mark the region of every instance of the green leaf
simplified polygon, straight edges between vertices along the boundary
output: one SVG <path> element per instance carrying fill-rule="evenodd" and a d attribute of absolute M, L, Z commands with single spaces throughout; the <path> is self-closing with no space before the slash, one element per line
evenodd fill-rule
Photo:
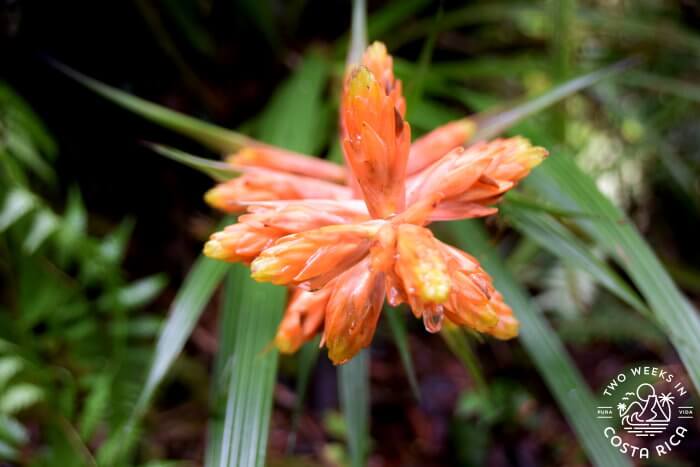
<path fill-rule="evenodd" d="M 6 195 L 3 206 L 0 210 L 0 232 L 2 232 L 13 224 L 35 207 L 36 203 L 34 196 L 30 193 L 20 188 L 15 188 Z"/>
<path fill-rule="evenodd" d="M 421 100 L 425 81 L 432 61 L 439 25 L 443 18 L 443 9 L 442 4 L 439 7 L 434 19 L 433 27 L 430 32 L 424 43 L 418 60 L 416 72 L 412 77 L 407 89 L 406 96 L 407 100 L 415 103 Z"/>
<path fill-rule="evenodd" d="M 568 354 L 563 345 L 542 315 L 507 269 L 491 245 L 483 228 L 473 220 L 445 224 L 444 229 L 457 246 L 475 255 L 494 280 L 494 284 L 514 311 L 520 323 L 520 340 L 533 361 L 566 418 L 574 430 L 581 445 L 593 463 L 600 466 L 629 466 L 628 460 L 620 455 L 603 436 L 603 427 L 594 416 L 596 401 Z"/>
<path fill-rule="evenodd" d="M 60 227 L 56 233 L 55 238 L 58 248 L 59 263 L 64 264 L 72 257 L 74 252 L 84 245 L 81 240 L 85 237 L 85 233 L 87 222 L 87 212 L 78 188 L 73 187 L 69 190 L 66 209 L 59 227 Z"/>
<path fill-rule="evenodd" d="M 183 285 L 180 289 L 171 307 L 168 318 L 159 336 L 154 355 L 145 384 L 131 418 L 139 418 L 148 405 L 155 390 L 184 346 L 200 316 L 215 290 L 220 283 L 229 267 L 227 263 L 210 259 L 205 257 L 200 257 L 193 265 Z"/>
<path fill-rule="evenodd" d="M 224 162 L 203 158 L 192 155 L 180 150 L 163 145 L 150 143 L 146 145 L 159 154 L 202 172 L 217 181 L 226 181 L 240 174 L 232 166 Z"/>
<path fill-rule="evenodd" d="M 411 111 L 408 115 L 408 120 L 412 126 L 424 131 L 430 131 L 436 127 L 451 121 L 461 118 L 462 114 L 446 106 L 437 104 L 431 101 L 424 99 L 413 101 L 409 103 Z"/>
<path fill-rule="evenodd" d="M 67 75 L 98 94 L 128 110 L 137 114 L 153 122 L 191 138 L 217 151 L 226 152 L 237 150 L 246 145 L 250 145 L 252 141 L 244 135 L 186 115 L 140 98 L 100 82 L 58 62 L 51 62 L 55 67 Z"/>
<path fill-rule="evenodd" d="M 445 79 L 452 80 L 462 83 L 467 79 L 492 79 L 501 77 L 505 74 L 509 76 L 521 76 L 534 70 L 541 70 L 544 65 L 542 57 L 529 53 L 522 54 L 511 54 L 507 56 L 497 55 L 483 55 L 465 60 L 448 61 L 436 63 L 431 66 L 430 72 Z"/>
<path fill-rule="evenodd" d="M 390 2 L 383 8 L 373 13 L 368 19 L 367 29 L 371 38 L 377 37 L 387 34 L 391 34 L 396 28 L 415 15 L 423 8 L 429 4 L 431 0 L 406 0 L 399 2 Z"/>
<path fill-rule="evenodd" d="M 481 368 L 467 338 L 466 334 L 462 328 L 442 328 L 441 335 L 449 348 L 453 353 L 463 364 L 473 378 L 477 391 L 481 393 L 482 397 L 488 399 L 488 388 Z"/>
<path fill-rule="evenodd" d="M 366 10 L 365 0 L 353 0 L 351 35 L 351 40 L 347 56 L 346 63 L 348 66 L 360 63 L 368 42 Z"/>
<path fill-rule="evenodd" d="M 5 442 L 0 439 L 0 459 L 9 460 L 16 460 L 18 452 L 16 448 Z"/>
<path fill-rule="evenodd" d="M 631 278 L 644 297 L 681 358 L 696 388 L 700 389 L 700 320 L 697 311 L 681 293 L 649 246 L 637 231 L 631 221 L 603 195 L 598 190 L 593 180 L 580 169 L 572 159 L 563 154 L 550 158 L 531 174 L 527 184 L 538 191 L 543 198 L 556 202 L 566 209 L 583 209 L 601 216 L 603 220 L 574 219 L 575 224 L 587 233 L 618 262 Z"/>
<path fill-rule="evenodd" d="M 299 426 L 308 384 L 314 367 L 320 354 L 319 342 L 321 338 L 316 338 L 304 344 L 298 352 L 298 365 L 296 385 L 296 397 L 292 415 L 292 426 L 287 449 L 288 454 L 293 452 L 296 442 L 296 436 Z"/>
<path fill-rule="evenodd" d="M 23 246 L 24 251 L 28 254 L 31 254 L 36 251 L 51 234 L 58 228 L 59 220 L 55 214 L 48 210 L 41 210 L 34 218 L 33 223 L 28 235 L 26 237 Z"/>
<path fill-rule="evenodd" d="M 54 181 L 55 177 L 55 173 L 49 164 L 43 159 L 41 154 L 28 133 L 21 127 L 11 127 L 4 131 L 3 137 L 6 148 L 17 160 L 30 169 L 44 181 L 50 183 Z"/>
<path fill-rule="evenodd" d="M 410 351 L 406 326 L 404 310 L 394 308 L 387 306 L 384 307 L 383 314 L 387 321 L 391 330 L 395 342 L 410 386 L 416 400 L 420 400 L 421 396 L 419 387 Z"/>
<path fill-rule="evenodd" d="M 222 388 L 225 399 L 223 422 L 219 430 L 214 428 L 215 433 L 221 437 L 206 449 L 218 448 L 219 453 L 209 454 L 207 465 L 253 467 L 265 466 L 265 459 L 272 402 L 277 367 L 278 353 L 271 343 L 280 319 L 286 296 L 285 288 L 263 283 L 258 283 L 249 278 L 247 272 L 231 274 L 226 284 L 226 295 L 222 335 L 227 335 L 226 348 L 221 349 L 223 360 L 220 368 L 225 375 L 218 383 L 226 382 Z"/>
<path fill-rule="evenodd" d="M 327 138 L 326 124 L 329 116 L 325 109 L 324 95 L 330 69 L 329 64 L 316 52 L 307 53 L 300 65 L 289 78 L 284 81 L 273 94 L 268 105 L 260 116 L 257 124 L 258 130 L 257 135 L 265 142 L 305 154 L 315 154 L 325 145 Z"/>
<path fill-rule="evenodd" d="M 524 11 L 528 12 L 537 9 L 530 7 L 522 7 L 511 3 L 495 2 L 486 2 L 488 3 L 470 5 L 466 7 L 447 11 L 445 15 L 445 20 L 441 22 L 439 32 L 446 31 L 460 27 L 488 22 L 496 22 L 503 23 L 511 16 Z M 395 29 L 388 39 L 389 45 L 396 48 L 429 34 L 432 27 L 432 22 L 430 18 L 424 18 L 415 22 L 409 27 Z"/>
<path fill-rule="evenodd" d="M 123 259 L 132 232 L 134 227 L 134 220 L 127 218 L 120 223 L 119 226 L 100 240 L 99 248 L 100 256 L 107 261 L 114 264 L 120 264 Z"/>
<path fill-rule="evenodd" d="M 484 112 L 473 117 L 476 121 L 478 126 L 476 134 L 472 137 L 472 141 L 486 140 L 496 136 L 526 118 L 537 113 L 569 96 L 602 80 L 615 75 L 635 64 L 637 60 L 627 59 L 604 68 L 575 78 L 564 83 L 533 99 L 529 99 L 521 104 L 502 110 Z"/>
<path fill-rule="evenodd" d="M 247 269 L 239 265 L 234 268 L 226 288 L 226 301 L 220 331 L 220 348 L 217 356 L 212 398 L 215 413 L 223 412 L 223 416 L 210 419 L 206 456 L 206 467 L 236 465 L 245 467 L 263 465 L 267 443 L 271 402 L 277 364 L 277 351 L 270 346 L 280 319 L 285 297 L 284 289 L 252 282 Z M 328 76 L 328 64 L 312 53 L 303 59 L 300 68 L 278 88 L 270 104 L 257 123 L 257 137 L 266 142 L 304 153 L 314 153 L 325 141 L 319 134 L 326 116 L 322 97 Z"/>
<path fill-rule="evenodd" d="M 661 15 L 647 16 L 642 17 L 631 14 L 608 14 L 593 8 L 586 9 L 582 8 L 577 13 L 577 20 L 597 31 L 603 31 L 613 33 L 619 38 L 626 41 L 658 41 L 662 40 L 665 47 L 675 47 L 681 50 L 691 51 L 696 54 L 700 54 L 700 36 L 694 31 L 681 26 L 677 23 L 664 20 Z"/>
<path fill-rule="evenodd" d="M 138 280 L 116 290 L 114 294 L 107 299 L 107 306 L 117 307 L 125 309 L 135 309 L 146 305 L 156 298 L 166 286 L 167 282 L 165 275 L 161 274 L 156 274 Z"/>
<path fill-rule="evenodd" d="M 602 285 L 619 298 L 640 312 L 650 313 L 646 306 L 628 284 L 612 269 L 592 253 L 589 246 L 584 243 L 552 217 L 546 214 L 516 208 L 515 206 L 504 203 L 501 208 L 501 212 L 515 227 L 542 247 L 572 266 L 579 268 L 587 272 Z"/>
<path fill-rule="evenodd" d="M 364 349 L 349 361 L 338 368 L 339 388 L 340 403 L 347 426 L 348 445 L 351 463 L 351 467 L 365 467 L 369 449 L 369 418 L 370 406 L 369 383 L 369 362 L 370 358 L 368 349 Z"/>
<path fill-rule="evenodd" d="M 165 0 L 163 3 L 163 11 L 173 19 L 173 25 L 177 27 L 187 39 L 189 45 L 193 46 L 198 52 L 212 58 L 216 55 L 216 44 L 215 40 L 206 27 L 201 6 L 194 2 L 184 2 L 177 0 Z"/>
<path fill-rule="evenodd" d="M 230 332 L 237 328 L 237 313 L 226 311 L 239 309 L 240 294 L 233 293 L 249 272 L 243 264 L 232 264 L 226 277 L 220 318 L 218 324 L 218 348 L 215 357 L 212 381 L 210 385 L 210 409 L 211 413 L 208 423 L 205 457 L 205 467 L 218 467 L 220 463 L 220 458 L 223 435 L 223 422 L 227 398 L 226 398 L 231 376 L 231 360 L 233 352 L 235 332 Z"/>
<path fill-rule="evenodd" d="M 15 355 L 8 355 L 0 358 L 0 393 L 2 391 L 12 378 L 25 368 L 25 364 L 23 359 Z"/>
<path fill-rule="evenodd" d="M 99 374 L 93 382 L 89 392 L 85 400 L 84 407 L 80 415 L 79 428 L 80 436 L 84 441 L 88 441 L 95 431 L 100 421 L 102 420 L 110 405 L 112 393 L 112 385 L 114 382 L 111 372 L 104 372 Z"/>
<path fill-rule="evenodd" d="M 696 102 L 700 102 L 700 86 L 681 80 L 646 72 L 638 71 L 632 71 L 621 76 L 621 81 L 623 84 L 645 88 L 662 93 L 671 95 Z"/>
<path fill-rule="evenodd" d="M 502 205 L 512 206 L 518 209 L 523 209 L 531 211 L 546 213 L 557 218 L 581 217 L 585 217 L 593 219 L 600 217 L 591 213 L 585 212 L 575 211 L 558 208 L 554 205 L 524 194 L 515 190 L 511 190 L 506 195 L 506 200 Z"/>
<path fill-rule="evenodd" d="M 399 2 L 390 2 L 380 10 L 375 11 L 368 19 L 365 12 L 362 12 L 361 16 L 368 23 L 363 27 L 359 24 L 355 27 L 351 28 L 351 34 L 340 39 L 336 44 L 336 51 L 335 56 L 340 57 L 353 47 L 348 47 L 348 43 L 353 41 L 352 33 L 356 28 L 361 36 L 363 29 L 367 31 L 364 35 L 366 41 L 367 37 L 373 40 L 393 31 L 396 27 L 401 25 L 406 19 L 411 17 L 428 4 L 431 0 L 404 0 Z M 356 10 L 353 9 L 353 18 L 360 18 L 360 13 L 354 14 Z M 354 7 L 360 7 L 359 3 L 354 3 Z M 360 39 L 355 39 L 359 43 Z M 366 2 L 358 2 L 363 4 Z"/>
<path fill-rule="evenodd" d="M 23 425 L 15 419 L 4 415 L 0 415 L 0 440 L 4 440 L 14 445 L 19 446 L 25 444 L 29 439 L 29 434 Z"/>
<path fill-rule="evenodd" d="M 33 144 L 36 145 L 40 152 L 49 159 L 54 159 L 57 153 L 56 143 L 52 139 L 43 123 L 24 99 L 13 91 L 6 83 L 0 81 L 0 106 L 2 106 L 4 114 L 13 125 L 26 131 Z"/>
<path fill-rule="evenodd" d="M 255 27 L 262 35 L 273 49 L 279 48 L 280 42 L 279 26 L 275 24 L 275 10 L 278 5 L 270 0 L 240 0 L 236 2 L 237 12 L 242 12 L 248 21 L 253 23 Z"/>
<path fill-rule="evenodd" d="M 0 397 L 0 413 L 8 415 L 12 415 L 32 406 L 44 399 L 44 393 L 42 389 L 35 385 L 27 383 L 21 383 L 13 385 L 6 389 Z"/>
<path fill-rule="evenodd" d="M 120 464 L 130 448 L 138 433 L 138 422 L 146 411 L 157 388 L 180 353 L 193 330 L 201 314 L 230 266 L 228 263 L 214 260 L 201 256 L 192 266 L 172 305 L 167 319 L 160 333 L 144 385 L 128 418 L 118 431 L 100 450 L 99 456 L 101 464 L 110 465 Z"/>

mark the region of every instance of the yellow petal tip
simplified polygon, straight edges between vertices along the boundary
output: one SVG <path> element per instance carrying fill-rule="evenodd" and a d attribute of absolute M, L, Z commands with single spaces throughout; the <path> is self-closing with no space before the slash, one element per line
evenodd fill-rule
<path fill-rule="evenodd" d="M 367 67 L 361 66 L 356 66 L 351 72 L 348 82 L 348 92 L 351 97 L 362 95 L 366 95 L 372 86 L 377 84 L 374 77 Z"/>
<path fill-rule="evenodd" d="M 255 280 L 261 282 L 274 282 L 274 278 L 279 274 L 281 268 L 278 259 L 273 256 L 259 256 L 251 263 L 251 277 Z"/>
<path fill-rule="evenodd" d="M 226 258 L 226 251 L 223 245 L 219 240 L 215 239 L 211 239 L 205 243 L 203 250 L 204 255 L 211 258 L 216 259 L 222 260 Z"/>
<path fill-rule="evenodd" d="M 218 207 L 221 203 L 220 191 L 217 186 L 207 191 L 204 196 L 204 199 L 207 204 L 213 207 Z"/>
<path fill-rule="evenodd" d="M 253 165 L 259 158 L 259 153 L 252 148 L 246 147 L 233 154 L 230 155 L 226 158 L 226 162 L 233 165 Z"/>
<path fill-rule="evenodd" d="M 416 266 L 416 275 L 419 279 L 419 295 L 422 300 L 429 303 L 441 304 L 448 300 L 451 289 L 451 282 L 442 262 L 430 261 L 421 261 Z"/>

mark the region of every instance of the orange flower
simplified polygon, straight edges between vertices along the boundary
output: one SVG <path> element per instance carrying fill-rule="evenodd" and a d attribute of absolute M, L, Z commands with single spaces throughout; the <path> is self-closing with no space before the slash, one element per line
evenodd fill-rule
<path fill-rule="evenodd" d="M 317 158 L 304 155 L 262 144 L 251 147 L 247 147 L 228 157 L 226 161 L 235 166 L 264 167 L 270 169 L 336 182 L 344 182 L 347 176 L 346 169 L 334 163 Z"/>
<path fill-rule="evenodd" d="M 237 223 L 213 235 L 204 247 L 205 255 L 224 260 L 250 263 L 253 279 L 293 287 L 291 299 L 274 341 L 282 352 L 293 352 L 323 328 L 322 344 L 327 345 L 329 358 L 336 364 L 343 363 L 370 344 L 385 298 L 393 307 L 405 302 L 429 332 L 439 332 L 445 319 L 455 325 L 466 326 L 504 340 L 518 335 L 518 321 L 475 258 L 436 239 L 426 225 L 434 221 L 486 216 L 498 211 L 492 206 L 545 158 L 548 152 L 519 137 L 477 143 L 465 149 L 461 146 L 474 134 L 474 123 L 465 119 L 447 124 L 410 144 L 410 126 L 404 119 L 406 107 L 399 80 L 394 78 L 392 60 L 381 43 L 374 43 L 365 53 L 361 64 L 348 71 L 341 103 L 342 144 L 348 169 L 322 160 L 263 145 L 249 147 L 230 157 L 228 161 L 242 172 L 242 176 L 213 188 L 205 197 L 214 206 L 230 212 L 249 210 Z"/>
<path fill-rule="evenodd" d="M 205 194 L 205 201 L 213 207 L 223 211 L 232 213 L 243 211 L 249 203 L 261 201 L 306 199 L 310 198 L 340 200 L 352 198 L 352 192 L 346 187 L 330 182 L 311 178 L 290 173 L 281 172 L 260 167 L 243 168 L 243 175 L 217 185 Z"/>

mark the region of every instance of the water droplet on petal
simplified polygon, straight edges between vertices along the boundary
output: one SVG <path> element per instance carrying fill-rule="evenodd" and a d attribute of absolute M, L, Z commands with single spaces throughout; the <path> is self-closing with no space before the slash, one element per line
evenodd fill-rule
<path fill-rule="evenodd" d="M 435 306 L 426 308 L 423 313 L 423 318 L 424 326 L 427 331 L 431 333 L 438 333 L 441 329 L 444 316 L 444 307 L 441 305 L 437 305 Z"/>

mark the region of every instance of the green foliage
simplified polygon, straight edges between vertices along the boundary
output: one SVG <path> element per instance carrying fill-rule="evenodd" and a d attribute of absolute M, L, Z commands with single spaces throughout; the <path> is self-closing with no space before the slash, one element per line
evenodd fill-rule
<path fill-rule="evenodd" d="M 386 305 L 383 311 L 383 315 L 388 323 L 398 351 L 410 385 L 416 400 L 420 400 L 420 390 L 414 368 L 408 340 L 408 332 L 406 328 L 406 310 L 402 309 L 395 309 Z"/>
<path fill-rule="evenodd" d="M 578 438 L 590 459 L 598 466 L 629 465 L 627 459 L 623 457 L 600 435 L 603 426 L 594 417 L 590 407 L 595 407 L 595 400 L 582 377 L 575 367 L 564 347 L 554 331 L 529 300 L 526 294 L 513 278 L 489 243 L 486 234 L 483 229 L 472 221 L 463 221 L 459 223 L 446 224 L 451 238 L 457 239 L 457 245 L 472 252 L 494 279 L 494 284 L 501 292 L 514 311 L 520 322 L 520 339 L 571 425 L 577 433 Z"/>
<path fill-rule="evenodd" d="M 339 367 L 339 389 L 340 401 L 347 428 L 347 439 L 351 467 L 361 467 L 366 465 L 369 449 L 369 419 L 370 415 L 369 372 L 369 350 L 363 350 L 347 363 Z"/>
<path fill-rule="evenodd" d="M 447 227 L 455 243 L 478 255 L 522 323 L 521 343 L 589 458 L 596 465 L 628 465 L 600 435 L 600 426 L 593 416 L 594 398 L 561 340 L 574 343 L 600 339 L 610 342 L 638 340 L 653 349 L 662 349 L 667 338 L 678 352 L 697 388 L 700 384 L 697 311 L 681 293 L 653 251 L 621 210 L 600 192 L 595 182 L 616 176 L 618 191 L 637 196 L 638 181 L 624 178 L 639 171 L 643 161 L 630 161 L 635 151 L 650 156 L 697 209 L 700 203 L 692 174 L 698 174 L 698 161 L 684 156 L 660 136 L 697 110 L 685 103 L 698 101 L 698 88 L 682 78 L 629 70 L 634 60 L 607 66 L 661 36 L 676 48 L 671 56 L 650 48 L 649 62 L 670 73 L 678 72 L 678 50 L 697 57 L 700 38 L 649 3 L 630 12 L 622 2 L 603 8 L 570 0 L 549 3 L 550 7 L 504 2 L 480 2 L 433 17 L 409 18 L 427 8 L 428 1 L 393 2 L 366 19 L 363 2 L 356 1 L 352 35 L 337 42 L 335 59 L 350 46 L 352 60 L 363 45 L 365 32 L 396 47 L 424 40 L 419 63 L 396 59 L 397 73 L 405 80 L 411 123 L 421 133 L 473 110 L 496 109 L 477 114 L 477 140 L 493 137 L 512 129 L 553 150 L 551 159 L 535 171 L 526 186 L 530 193 L 507 197 L 503 204 L 504 219 L 521 234 L 506 232 L 519 246 L 506 262 L 491 245 L 483 229 L 472 222 Z M 219 333 L 220 344 L 211 392 L 213 416 L 210 422 L 206 465 L 263 465 L 278 354 L 264 347 L 271 339 L 283 305 L 282 290 L 250 282 L 243 268 L 235 267 L 229 271 Z M 332 109 L 325 94 L 334 65 L 319 51 L 308 52 L 249 127 L 263 141 L 305 153 L 320 154 L 328 145 L 337 157 Z M 25 253 L 37 252 L 52 239 L 67 249 L 85 235 L 85 212 L 75 192 L 63 217 L 46 208 L 24 182 L 23 168 L 48 182 L 53 179 L 46 165 L 26 137 L 30 130 L 8 140 L 3 150 L 14 152 L 16 160 L 3 169 L 16 183 L 5 195 L 0 217 L 0 231 L 18 228 L 31 217 L 23 245 Z M 467 464 L 482 465 L 490 437 L 487 431 L 510 420 L 516 401 L 528 396 L 516 386 L 489 380 L 474 357 L 480 348 L 462 332 L 445 331 L 445 342 L 469 371 L 477 389 L 461 398 L 457 413 L 458 430 L 474 449 L 458 455 Z M 199 260 L 178 296 L 157 345 L 149 376 L 126 431 L 130 433 L 191 333 L 195 323 L 228 268 Z M 355 466 L 365 465 L 369 449 L 369 350 L 339 369 L 340 402 L 345 418 L 327 426 L 341 433 L 349 448 L 334 456 Z M 224 153 L 252 142 L 247 136 L 160 107 L 58 66 L 94 91 L 138 114 Z M 575 315 L 555 329 L 522 284 L 528 284 L 535 294 L 547 287 L 540 278 L 564 268 L 590 277 L 602 287 L 596 310 L 584 310 L 590 303 L 574 303 Z M 16 389 L 7 405 L 11 410 L 39 404 L 46 395 L 41 382 L 31 382 L 24 358 L 10 353 L 0 361 L 0 381 Z M 94 432 L 116 379 L 112 373 L 91 380 L 78 426 L 84 440 Z M 480 44 L 480 57 L 431 64 L 440 33 L 467 27 L 471 43 Z M 103 308 L 129 309 L 159 287 L 139 283 L 112 290 L 100 302 Z M 233 174 L 219 162 L 195 157 L 164 146 L 153 146 L 157 152 L 223 180 Z M 68 303 L 75 298 L 47 286 L 27 312 L 28 328 L 49 320 L 43 311 L 45 303 Z M 389 323 L 412 388 L 418 392 L 403 322 L 389 311 Z M 244 3 L 272 47 L 281 48 L 267 3 Z M 182 9 L 169 2 L 171 16 L 204 54 L 211 46 L 207 34 L 182 15 Z M 20 430 L 0 435 L 0 453 L 10 451 L 24 439 Z M 595 166 L 593 142 L 603 140 L 608 146 L 604 154 L 615 161 L 601 168 Z M 317 352 L 307 352 L 298 381 L 301 394 Z M 598 86 L 592 97 L 570 97 L 616 75 L 623 84 Z M 81 341 L 94 330 L 82 322 L 65 334 Z M 627 95 L 626 88 L 655 92 L 673 99 L 649 100 L 647 95 Z M 100 268 L 94 265 L 79 275 L 80 280 L 97 280 Z M 464 419 L 476 419 L 478 429 L 465 429 Z M 588 38 L 594 53 L 586 55 L 582 37 Z M 526 95 L 518 104 L 510 104 L 513 95 Z M 522 47 L 520 42 L 543 44 L 547 47 Z M 625 332 L 608 332 L 618 322 Z M 71 309 L 75 316 L 85 316 L 79 306 Z M 61 265 L 71 258 L 60 249 Z M 623 209 L 632 203 L 617 198 Z M 564 309 L 563 298 L 552 307 Z M 634 322 L 630 309 L 641 313 Z M 27 274 L 38 274 L 29 264 Z"/>
<path fill-rule="evenodd" d="M 79 465 L 95 463 L 87 448 L 98 429 L 109 435 L 128 413 L 125 407 L 134 396 L 132 384 L 142 371 L 149 349 L 143 339 L 154 335 L 144 325 L 150 318 L 133 314 L 158 296 L 165 285 L 164 276 L 156 275 L 129 283 L 120 266 L 133 223 L 126 221 L 106 236 L 93 236 L 88 231 L 86 210 L 77 189 L 70 189 L 65 207 L 57 210 L 42 193 L 51 189 L 56 176 L 49 163 L 55 156 L 55 146 L 38 119 L 23 101 L 5 85 L 0 84 L 0 125 L 4 130 L 0 139 L 0 241 L 3 302 L 0 314 L 0 415 L 3 419 L 0 435 L 0 458 L 16 459 L 22 445 L 28 441 L 26 431 L 18 421 L 34 411 L 39 412 L 41 449 L 35 452 L 32 461 L 41 466 L 46 462 Z"/>

